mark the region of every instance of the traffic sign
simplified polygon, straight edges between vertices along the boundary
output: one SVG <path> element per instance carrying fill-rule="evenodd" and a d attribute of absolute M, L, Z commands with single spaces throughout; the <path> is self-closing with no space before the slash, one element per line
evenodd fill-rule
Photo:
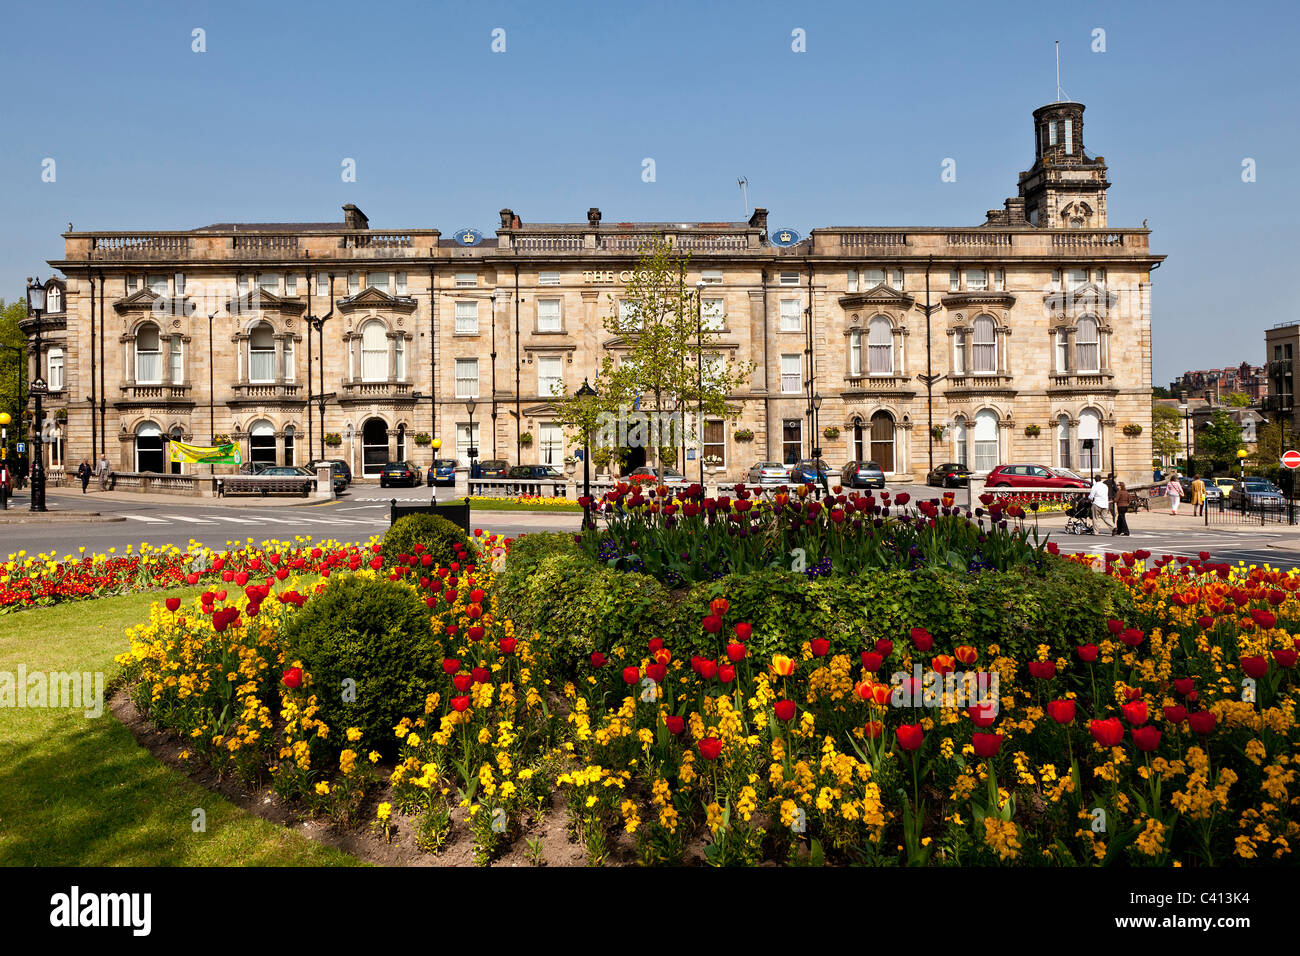
<path fill-rule="evenodd" d="M 1281 463 L 1289 469 L 1293 469 L 1300 468 L 1300 451 L 1292 449 L 1285 452 L 1281 458 Z"/>
<path fill-rule="evenodd" d="M 26 442 L 16 442 L 16 453 L 21 454 L 25 454 L 26 450 Z"/>

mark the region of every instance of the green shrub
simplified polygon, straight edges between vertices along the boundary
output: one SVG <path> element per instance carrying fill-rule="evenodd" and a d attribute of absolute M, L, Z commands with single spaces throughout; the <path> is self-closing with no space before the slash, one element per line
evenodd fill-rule
<path fill-rule="evenodd" d="M 912 627 L 924 627 L 936 637 L 935 653 L 949 652 L 962 643 L 982 649 L 995 642 L 1009 655 L 1026 660 L 1041 642 L 1062 653 L 1103 636 L 1108 617 L 1125 618 L 1131 608 L 1126 590 L 1117 582 L 1070 561 L 1050 559 L 1041 573 L 1027 567 L 970 574 L 939 568 L 810 579 L 798 573 L 774 569 L 728 576 L 698 584 L 685 593 L 671 593 L 651 576 L 597 566 L 578 549 L 556 541 L 549 557 L 541 541 L 520 555 L 513 550 L 497 583 L 501 604 L 521 632 L 538 633 L 564 666 L 577 665 L 592 650 L 608 651 L 620 644 L 640 650 L 651 637 L 661 637 L 678 657 L 720 655 L 731 637 L 730 625 L 743 620 L 753 625 L 750 655 L 764 660 L 777 651 L 796 655 L 802 643 L 818 636 L 831 640 L 832 653 L 857 654 L 880 638 L 904 642 Z M 713 598 L 728 599 L 727 629 L 718 636 L 706 634 L 700 625 Z"/>
<path fill-rule="evenodd" d="M 300 659 L 311 676 L 321 718 L 331 727 L 330 740 L 336 751 L 343 747 L 343 732 L 352 725 L 362 729 L 365 746 L 389 755 L 397 751 L 393 728 L 405 715 L 422 713 L 426 695 L 436 688 L 442 656 L 431 632 L 430 616 L 423 599 L 407 585 L 383 579 L 370 579 L 348 575 L 332 577 L 323 591 L 310 599 L 298 613 L 290 617 L 282 634 L 292 657 Z M 355 701 L 345 701 L 344 681 L 355 680 Z"/>
<path fill-rule="evenodd" d="M 390 567 L 396 564 L 398 556 L 403 554 L 412 555 L 417 544 L 423 544 L 436 564 L 445 565 L 457 560 L 455 544 L 462 544 L 467 552 L 471 550 L 470 539 L 459 526 L 441 516 L 424 514 L 414 514 L 401 517 L 386 531 L 381 547 L 385 565 Z"/>

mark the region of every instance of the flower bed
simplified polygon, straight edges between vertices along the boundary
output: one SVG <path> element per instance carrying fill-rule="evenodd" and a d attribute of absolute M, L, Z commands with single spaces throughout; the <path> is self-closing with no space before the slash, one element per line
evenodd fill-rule
<path fill-rule="evenodd" d="M 322 725 L 314 675 L 279 640 L 283 624 L 305 600 L 293 576 L 155 611 L 124 660 L 137 702 L 159 722 L 191 734 L 198 755 L 247 775 L 267 774 L 308 813 L 329 815 L 343 826 L 367 818 L 378 839 L 410 839 L 433 852 L 457 837 L 473 841 L 475 862 L 486 863 L 529 836 L 557 790 L 570 830 L 593 862 L 749 864 L 806 860 L 887 865 L 1196 865 L 1288 863 L 1300 830 L 1296 778 L 1300 575 L 1131 553 L 1105 558 L 1098 574 L 1080 557 L 1047 562 L 1057 586 L 1035 618 L 1021 618 L 1016 589 L 1040 582 L 1030 569 L 964 575 L 935 569 L 862 577 L 763 579 L 750 590 L 740 575 L 671 595 L 688 627 L 663 638 L 650 629 L 662 608 L 628 619 L 622 600 L 663 586 L 646 576 L 596 567 L 573 546 L 558 555 L 559 536 L 526 536 L 490 571 L 481 540 L 471 560 L 441 569 L 410 553 L 382 574 L 423 596 L 441 658 L 422 708 L 397 722 L 395 765 L 346 723 Z M 581 635 L 534 631 L 513 618 L 522 585 L 554 560 L 581 576 L 608 575 L 607 643 L 587 652 Z M 1110 617 L 1073 618 L 1061 599 L 1087 582 L 1112 599 Z M 829 621 L 858 621 L 775 634 L 795 598 Z M 973 637 L 986 614 L 1022 625 Z M 993 593 L 961 610 L 959 581 Z"/>

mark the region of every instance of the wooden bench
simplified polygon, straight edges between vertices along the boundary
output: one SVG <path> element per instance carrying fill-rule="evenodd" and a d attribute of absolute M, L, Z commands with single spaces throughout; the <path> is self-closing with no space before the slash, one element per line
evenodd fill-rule
<path fill-rule="evenodd" d="M 307 498 L 316 487 L 316 479 L 308 477 L 219 476 L 215 479 L 217 487 L 217 497 L 224 497 L 242 495 L 295 495 Z"/>

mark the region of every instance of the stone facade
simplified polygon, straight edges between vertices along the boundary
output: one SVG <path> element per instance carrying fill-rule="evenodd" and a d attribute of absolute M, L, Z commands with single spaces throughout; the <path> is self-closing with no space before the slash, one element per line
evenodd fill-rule
<path fill-rule="evenodd" d="M 762 208 L 746 223 L 605 223 L 596 208 L 578 223 L 529 224 L 505 208 L 495 235 L 448 239 L 435 229 L 375 230 L 353 205 L 340 223 L 222 224 L 173 233 L 68 232 L 63 258 L 49 261 L 65 278 L 64 313 L 46 316 L 43 348 L 63 350 L 63 388 L 51 391 L 46 407 L 66 409 L 65 456 L 73 462 L 106 451 L 117 470 L 166 469 L 161 435 L 202 443 L 228 434 L 249 457 L 301 464 L 322 453 L 322 411 L 327 455 L 349 458 L 357 475 L 385 459 L 404 457 L 426 465 L 435 453 L 415 436 L 440 437 L 443 456 L 466 460 L 471 392 L 479 457 L 560 464 L 574 450 L 553 424 L 552 380 L 571 395 L 619 342 L 603 329 L 643 245 L 660 235 L 691 256 L 688 284 L 704 281 L 703 296 L 721 328 L 719 351 L 757 366 L 748 388 L 732 397 L 743 411 L 708 431 L 724 462 L 710 476 L 739 480 L 755 461 L 808 457 L 815 446 L 834 467 L 854 459 L 877 459 L 899 480 L 922 479 L 932 462 L 964 461 L 977 469 L 1018 461 L 1110 469 L 1134 481 L 1151 471 L 1149 274 L 1164 258 L 1149 251 L 1147 229 L 1107 226 L 1105 161 L 1084 154 L 1081 104 L 1059 103 L 1035 111 L 1036 160 L 1020 178 L 1020 192 L 975 227 L 823 227 L 790 246 L 773 241 Z M 810 391 L 822 400 L 813 416 Z"/>

